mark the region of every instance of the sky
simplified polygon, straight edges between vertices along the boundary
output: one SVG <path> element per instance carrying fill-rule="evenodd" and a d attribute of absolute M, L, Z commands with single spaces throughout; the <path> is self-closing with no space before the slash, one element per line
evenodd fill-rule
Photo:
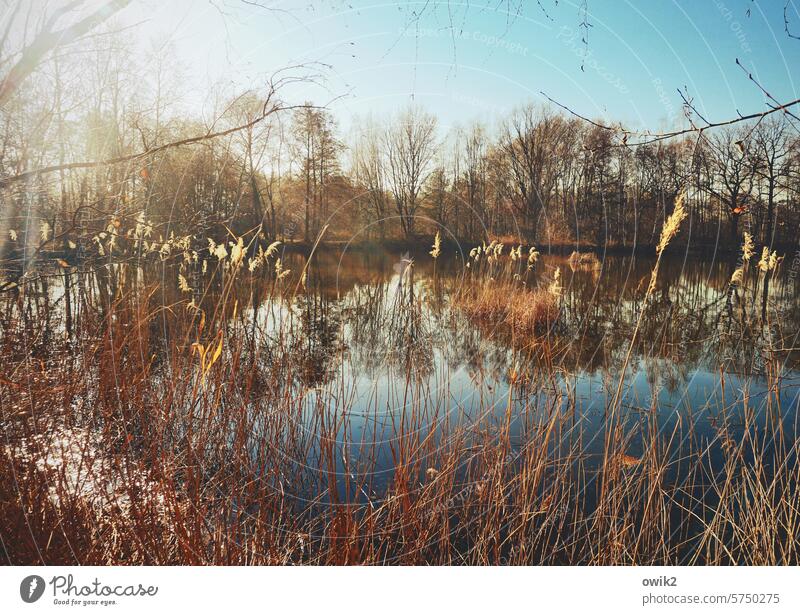
<path fill-rule="evenodd" d="M 368 1 L 274 2 L 239 0 L 145 0 L 130 7 L 121 19 L 145 22 L 137 31 L 148 41 L 170 41 L 176 61 L 186 73 L 186 104 L 197 107 L 207 104 L 211 83 L 223 83 L 235 88 L 263 88 L 269 74 L 303 64 L 285 74 L 315 74 L 314 83 L 300 83 L 286 89 L 283 96 L 294 103 L 307 99 L 317 104 L 329 104 L 345 127 L 352 116 L 393 114 L 413 100 L 438 116 L 444 128 L 480 121 L 491 125 L 520 104 L 545 102 L 542 92 L 583 115 L 640 129 L 660 130 L 684 123 L 679 88 L 686 91 L 700 113 L 711 122 L 765 109 L 765 96 L 736 63 L 737 58 L 772 96 L 783 102 L 799 98 L 800 39 L 790 38 L 784 30 L 784 0 L 587 0 L 585 21 L 581 1 L 571 0 L 497 0 L 393 2 Z M 800 0 L 788 0 L 789 31 L 800 36 Z M 582 41 L 588 29 L 588 45 Z"/>

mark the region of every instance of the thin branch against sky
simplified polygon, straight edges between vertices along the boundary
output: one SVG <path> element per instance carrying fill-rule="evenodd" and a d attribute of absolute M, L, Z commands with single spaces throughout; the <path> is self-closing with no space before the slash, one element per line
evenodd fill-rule
<path fill-rule="evenodd" d="M 510 108 L 538 97 L 541 90 L 584 115 L 654 131 L 681 121 L 681 101 L 675 90 L 687 86 L 702 113 L 719 117 L 754 112 L 763 101 L 757 90 L 741 87 L 742 77 L 734 62 L 739 57 L 770 93 L 781 101 L 797 99 L 791 67 L 800 59 L 797 42 L 787 35 L 784 17 L 797 8 L 790 2 L 770 8 L 741 1 L 721 9 L 709 2 L 690 5 L 662 3 L 645 11 L 635 4 L 603 1 L 562 2 L 526 6 L 517 2 L 402 2 L 389 5 L 365 2 L 337 3 L 322 7 L 305 2 L 249 3 L 230 1 L 221 4 L 172 2 L 165 5 L 144 1 L 123 14 L 126 21 L 148 20 L 140 35 L 143 42 L 164 31 L 170 35 L 178 60 L 191 65 L 188 103 L 199 109 L 209 84 L 223 81 L 247 86 L 280 67 L 313 60 L 330 66 L 328 87 L 345 96 L 337 108 L 346 115 L 366 109 L 392 111 L 400 100 L 412 97 L 430 106 L 447 125 L 487 117 L 498 107 Z M 296 95 L 312 99 L 318 94 L 311 88 Z M 591 24 L 591 41 L 586 41 L 586 24 Z"/>

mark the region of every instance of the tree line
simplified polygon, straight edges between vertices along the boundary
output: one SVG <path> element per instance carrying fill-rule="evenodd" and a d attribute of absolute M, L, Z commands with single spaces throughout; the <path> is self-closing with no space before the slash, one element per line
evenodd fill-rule
<path fill-rule="evenodd" d="M 217 93 L 204 121 L 179 102 L 180 71 L 161 47 L 139 62 L 131 61 L 126 37 L 110 33 L 99 46 L 92 38 L 71 54 L 54 57 L 10 93 L 0 109 L 0 178 L 24 178 L 2 183 L 0 250 L 38 247 L 43 240 L 58 250 L 105 231 L 111 223 L 128 228 L 144 217 L 159 236 L 254 231 L 268 240 L 313 242 L 325 227 L 327 240 L 427 242 L 432 234 L 473 243 L 496 237 L 533 243 L 634 248 L 654 245 L 678 194 L 685 193 L 692 227 L 683 239 L 701 245 L 737 248 L 745 231 L 767 246 L 796 246 L 800 207 L 800 143 L 796 119 L 788 112 L 703 132 L 632 146 L 605 126 L 575 117 L 549 104 L 527 103 L 488 125 L 478 122 L 444 131 L 438 119 L 420 105 L 408 104 L 387 117 L 352 117 L 344 131 L 333 110 L 307 102 L 290 106 L 281 100 L 281 81 L 232 96 Z M 109 164 L 83 164 L 79 161 L 117 161 Z"/>

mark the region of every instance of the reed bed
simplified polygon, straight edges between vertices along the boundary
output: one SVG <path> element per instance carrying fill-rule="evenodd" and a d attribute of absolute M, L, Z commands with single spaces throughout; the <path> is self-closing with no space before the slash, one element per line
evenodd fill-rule
<path fill-rule="evenodd" d="M 481 326 L 483 330 L 492 330 L 505 331 L 516 338 L 534 338 L 556 320 L 558 313 L 558 300 L 549 291 L 541 289 L 529 289 L 510 283 L 489 283 L 459 295 L 459 304 L 472 321 Z"/>
<path fill-rule="evenodd" d="M 626 408 L 621 395 L 611 397 L 598 432 L 574 389 L 574 375 L 557 368 L 547 350 L 517 350 L 504 399 L 477 399 L 469 407 L 455 403 L 450 384 L 415 378 L 413 365 L 400 361 L 387 398 L 356 407 L 352 387 L 343 368 L 327 379 L 319 377 L 313 339 L 299 343 L 295 335 L 317 314 L 309 300 L 292 310 L 309 281 L 307 263 L 293 280 L 273 255 L 262 260 L 263 270 L 274 281 L 258 288 L 230 270 L 196 297 L 166 301 L 163 289 L 124 285 L 103 304 L 89 301 L 73 308 L 72 336 L 45 329 L 36 300 L 19 295 L 4 306 L 0 463 L 0 534 L 4 557 L 13 564 L 511 564 L 758 564 L 798 564 L 798 416 L 781 413 L 782 373 L 777 355 L 768 358 L 767 421 L 746 407 L 742 419 L 728 400 L 718 399 L 712 439 L 700 436 L 690 407 L 684 419 L 665 426 L 656 412 Z M 471 256 L 470 286 L 454 300 L 471 318 L 508 327 L 517 336 L 530 338 L 558 317 L 560 278 L 552 270 L 533 288 L 534 249 L 502 260 L 502 248 L 491 247 L 494 260 L 482 270 Z M 401 327 L 419 327 L 418 317 L 391 318 Z M 334 359 L 347 366 L 347 349 L 341 348 Z M 270 305 L 268 314 L 256 317 L 259 305 Z"/>
<path fill-rule="evenodd" d="M 467 264 L 468 276 L 453 294 L 453 302 L 476 325 L 486 334 L 509 337 L 515 340 L 534 340 L 555 323 L 558 317 L 561 291 L 560 268 L 556 268 L 551 274 L 551 280 L 548 285 L 535 286 L 534 267 L 540 254 L 533 246 L 523 253 L 523 245 L 511 246 L 507 258 L 503 255 L 504 244 L 493 241 L 472 249 Z"/>

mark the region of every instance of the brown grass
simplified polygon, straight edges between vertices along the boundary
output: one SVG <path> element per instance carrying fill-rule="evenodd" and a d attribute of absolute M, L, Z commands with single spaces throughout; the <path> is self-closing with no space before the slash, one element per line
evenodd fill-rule
<path fill-rule="evenodd" d="M 766 448 L 771 438 L 784 443 L 780 417 L 764 427 L 749 421 L 743 438 L 732 440 L 722 416 L 716 440 L 699 446 L 690 421 L 662 434 L 655 416 L 630 424 L 619 414 L 604 458 L 587 454 L 585 427 L 577 401 L 555 383 L 555 374 L 537 362 L 513 374 L 506 408 L 498 413 L 483 405 L 473 409 L 471 418 L 446 414 L 448 390 L 430 390 L 409 380 L 403 393 L 416 400 L 407 412 L 393 417 L 381 439 L 391 441 L 393 467 L 384 490 L 376 485 L 375 441 L 356 438 L 347 429 L 349 408 L 331 403 L 346 396 L 346 384 L 325 384 L 306 422 L 297 420 L 311 391 L 290 386 L 289 380 L 302 370 L 302 354 L 279 338 L 268 363 L 252 361 L 249 327 L 242 320 L 205 322 L 206 346 L 223 330 L 225 354 L 208 369 L 205 385 L 200 383 L 198 357 L 187 347 L 159 367 L 137 351 L 160 316 L 143 308 L 137 328 L 103 324 L 71 360 L 57 364 L 33 346 L 20 346 L 31 357 L 5 372 L 2 399 L 4 442 L 0 456 L 0 529 L 6 558 L 14 564 L 387 564 L 777 564 L 798 562 L 800 520 L 793 509 L 799 495 L 798 444 Z M 342 451 L 360 451 L 359 460 L 342 475 Z M 724 467 L 717 467 L 710 456 L 714 448 L 724 450 Z M 422 428 L 433 421 L 446 435 L 439 438 Z M 629 443 L 636 436 L 642 441 L 635 456 Z M 605 476 L 605 492 L 597 494 L 598 476 Z M 126 308 L 120 302 L 114 309 L 120 317 Z M 780 382 L 769 393 L 777 400 Z M 541 391 L 538 403 L 529 392 Z M 153 378 L 156 371 L 171 378 Z"/>
<path fill-rule="evenodd" d="M 692 415 L 664 430 L 655 411 L 634 416 L 617 398 L 595 434 L 576 395 L 574 376 L 555 368 L 550 357 L 517 354 L 504 406 L 480 398 L 472 408 L 453 407 L 448 382 L 432 388 L 407 374 L 395 393 L 402 411 L 388 414 L 375 404 L 359 410 L 384 429 L 355 435 L 350 384 L 338 378 L 315 382 L 310 348 L 291 337 L 303 315 L 291 316 L 277 329 L 248 319 L 244 306 L 262 304 L 265 299 L 293 300 L 291 281 L 255 286 L 234 275 L 206 286 L 198 311 L 186 310 L 187 298 L 155 288 L 136 287 L 132 280 L 105 295 L 90 291 L 98 282 L 90 272 L 79 278 L 71 339 L 50 332 L 48 306 L 32 292 L 6 300 L 0 349 L 4 355 L 0 384 L 0 536 L 4 558 L 14 564 L 798 564 L 800 544 L 798 440 L 780 412 L 781 372 L 778 358 L 767 359 L 766 423 L 745 412 L 736 438 L 725 397 L 708 403 L 720 408 L 711 442 L 698 437 Z M 495 262 L 463 288 L 456 300 L 472 319 L 528 337 L 557 316 L 558 299 L 550 290 L 525 288 L 525 261 L 509 265 L 503 280 Z M 389 442 L 391 470 L 379 471 L 378 446 Z M 157 333 L 167 333 L 168 347 L 160 348 Z M 589 441 L 603 443 L 591 453 Z"/>
<path fill-rule="evenodd" d="M 556 320 L 558 313 L 558 299 L 546 289 L 530 289 L 511 282 L 490 283 L 483 284 L 475 291 L 469 290 L 458 295 L 457 304 L 469 317 L 472 321 L 481 326 L 483 330 L 494 330 L 504 333 L 509 333 L 515 337 L 531 337 L 539 334 Z"/>

